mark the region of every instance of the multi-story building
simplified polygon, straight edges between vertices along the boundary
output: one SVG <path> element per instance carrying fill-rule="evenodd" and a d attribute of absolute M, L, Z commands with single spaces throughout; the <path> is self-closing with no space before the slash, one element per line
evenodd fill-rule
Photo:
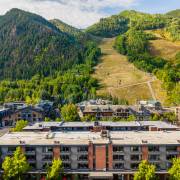
<path fill-rule="evenodd" d="M 90 105 L 83 107 L 79 107 L 79 115 L 82 117 L 89 115 L 93 116 L 98 119 L 107 118 L 111 118 L 115 117 L 118 118 L 122 118 L 127 119 L 130 115 L 134 115 L 137 119 L 141 119 L 142 120 L 147 119 L 145 120 L 149 119 L 150 115 L 151 115 L 150 111 L 144 108 L 143 109 L 139 106 L 135 106 L 117 105 Z"/>
<path fill-rule="evenodd" d="M 100 132 L 90 132 L 92 131 L 82 132 L 79 131 L 75 132 L 30 132 L 8 133 L 1 137 L 0 136 L 1 163 L 5 157 L 13 153 L 17 146 L 21 147 L 25 153 L 29 162 L 33 169 L 32 169 L 31 173 L 44 173 L 46 165 L 51 163 L 54 158 L 56 159 L 60 158 L 62 159 L 65 173 L 70 174 L 79 174 L 83 180 L 88 179 L 123 179 L 131 180 L 135 171 L 136 171 L 141 160 L 147 160 L 156 166 L 156 172 L 160 177 L 161 179 L 166 180 L 168 168 L 171 166 L 171 159 L 175 157 L 180 157 L 180 131 L 136 131 L 118 132 L 103 130 Z"/>
<path fill-rule="evenodd" d="M 13 111 L 10 109 L 9 108 L 6 114 L 5 112 L 1 118 L 1 122 L 2 126 L 14 126 L 18 120 L 26 120 L 31 123 L 36 122 L 42 121 L 44 118 L 44 113 L 42 109 L 40 108 L 35 107 L 31 106 L 24 106 L 22 107 L 17 109 Z"/>

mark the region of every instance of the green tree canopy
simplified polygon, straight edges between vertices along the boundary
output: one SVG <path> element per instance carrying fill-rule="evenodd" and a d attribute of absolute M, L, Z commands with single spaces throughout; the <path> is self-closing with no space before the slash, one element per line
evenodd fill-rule
<path fill-rule="evenodd" d="M 135 174 L 134 176 L 134 180 L 156 180 L 156 177 L 155 172 L 156 168 L 155 166 L 150 164 L 146 161 L 145 160 L 143 161 L 139 164 L 138 170 Z"/>
<path fill-rule="evenodd" d="M 60 180 L 62 179 L 63 169 L 62 161 L 59 159 L 54 159 L 52 162 L 52 166 L 48 168 L 47 176 L 47 180 Z"/>
<path fill-rule="evenodd" d="M 77 110 L 78 112 L 77 107 L 73 104 L 66 104 L 68 105 L 64 105 L 61 109 L 61 114 L 64 121 L 78 121 L 79 120 L 79 116 Z"/>
<path fill-rule="evenodd" d="M 180 180 L 180 158 L 175 158 L 174 160 L 173 158 L 173 162 L 172 160 L 173 164 L 171 168 L 170 168 L 168 172 L 169 172 L 170 178 L 172 180 Z"/>
<path fill-rule="evenodd" d="M 15 128 L 12 128 L 12 131 L 15 132 L 21 132 L 25 126 L 26 127 L 28 125 L 28 121 L 24 120 L 20 120 L 16 122 L 16 124 Z"/>
<path fill-rule="evenodd" d="M 12 157 L 9 157 L 7 156 L 4 161 L 2 165 L 3 171 L 4 169 L 4 175 L 3 173 L 4 180 L 17 179 L 21 180 L 22 179 L 22 175 L 28 171 L 29 169 L 30 168 L 25 156 L 21 148 L 22 147 L 17 147 L 15 152 L 14 153 Z"/>

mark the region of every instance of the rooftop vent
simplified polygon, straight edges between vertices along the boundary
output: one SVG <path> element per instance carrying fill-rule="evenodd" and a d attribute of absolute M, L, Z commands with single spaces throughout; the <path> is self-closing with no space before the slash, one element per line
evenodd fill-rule
<path fill-rule="evenodd" d="M 148 141 L 146 140 L 142 140 L 142 143 L 146 143 L 147 145 Z"/>
<path fill-rule="evenodd" d="M 102 130 L 101 133 L 101 137 L 104 138 L 108 138 L 109 136 L 109 131 L 107 130 Z"/>
<path fill-rule="evenodd" d="M 25 144 L 25 141 L 20 141 L 19 140 L 20 144 Z"/>
<path fill-rule="evenodd" d="M 60 141 L 54 141 L 54 144 L 60 144 Z"/>

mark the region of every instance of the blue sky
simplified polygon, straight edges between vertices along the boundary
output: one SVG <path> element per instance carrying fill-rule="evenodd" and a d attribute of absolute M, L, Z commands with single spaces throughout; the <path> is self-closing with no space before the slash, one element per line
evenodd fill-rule
<path fill-rule="evenodd" d="M 80 28 L 84 28 L 98 21 L 100 18 L 109 16 L 113 14 L 116 14 L 122 11 L 122 10 L 131 9 L 137 10 L 150 13 L 164 13 L 168 11 L 180 8 L 180 0 L 16 0 L 18 1 L 12 0 L 0 0 L 0 14 L 5 14 L 9 9 L 14 8 L 18 8 L 39 14 L 47 19 L 53 19 L 55 18 L 60 19 L 67 23 Z"/>

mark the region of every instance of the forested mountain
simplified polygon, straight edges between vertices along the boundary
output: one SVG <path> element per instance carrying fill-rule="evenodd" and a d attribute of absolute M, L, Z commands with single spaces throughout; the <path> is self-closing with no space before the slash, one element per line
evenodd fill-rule
<path fill-rule="evenodd" d="M 129 10 L 125 11 L 124 11 L 117 15 L 114 15 L 110 17 L 102 19 L 97 23 L 89 27 L 86 31 L 94 35 L 105 37 L 114 37 L 120 34 L 121 34 L 125 33 L 128 29 L 132 27 L 137 29 L 138 30 L 145 30 L 162 29 L 168 38 L 174 40 L 180 40 L 180 34 L 179 36 L 180 30 L 180 24 L 178 16 L 179 9 L 173 12 L 173 11 L 167 14 L 169 15 L 159 14 L 151 14 L 143 13 L 132 10 L 128 11 Z"/>
<path fill-rule="evenodd" d="M 78 42 L 79 40 L 79 43 L 83 44 L 87 42 L 85 41 L 92 40 L 92 37 L 87 33 L 83 32 L 83 30 L 81 30 L 65 23 L 62 21 L 58 19 L 54 19 L 49 21 L 53 24 L 61 31 L 68 34 L 68 35 L 73 36 Z"/>
<path fill-rule="evenodd" d="M 96 36 L 107 37 L 113 37 L 125 32 L 128 30 L 128 23 L 129 23 L 128 19 L 123 17 L 119 15 L 114 15 L 108 18 L 102 18 L 99 23 L 97 23 L 93 25 L 88 28 L 87 28 L 86 32 L 90 33 Z"/>
<path fill-rule="evenodd" d="M 79 29 L 69 25 L 58 19 L 54 19 L 49 21 L 61 30 L 61 31 L 75 36 L 79 36 L 77 35 L 84 33 Z"/>
<path fill-rule="evenodd" d="M 176 18 L 180 18 L 180 9 L 176 9 L 176 10 L 171 11 L 166 14 L 168 15 Z"/>
<path fill-rule="evenodd" d="M 0 79 L 6 79 L 4 78 L 15 79 L 28 79 L 37 73 L 43 76 L 53 75 L 56 71 L 64 70 L 82 61 L 83 49 L 79 43 L 75 39 L 75 38 L 61 31 L 55 26 L 51 23 L 40 16 L 27 12 L 17 9 L 12 9 L 0 18 Z"/>

